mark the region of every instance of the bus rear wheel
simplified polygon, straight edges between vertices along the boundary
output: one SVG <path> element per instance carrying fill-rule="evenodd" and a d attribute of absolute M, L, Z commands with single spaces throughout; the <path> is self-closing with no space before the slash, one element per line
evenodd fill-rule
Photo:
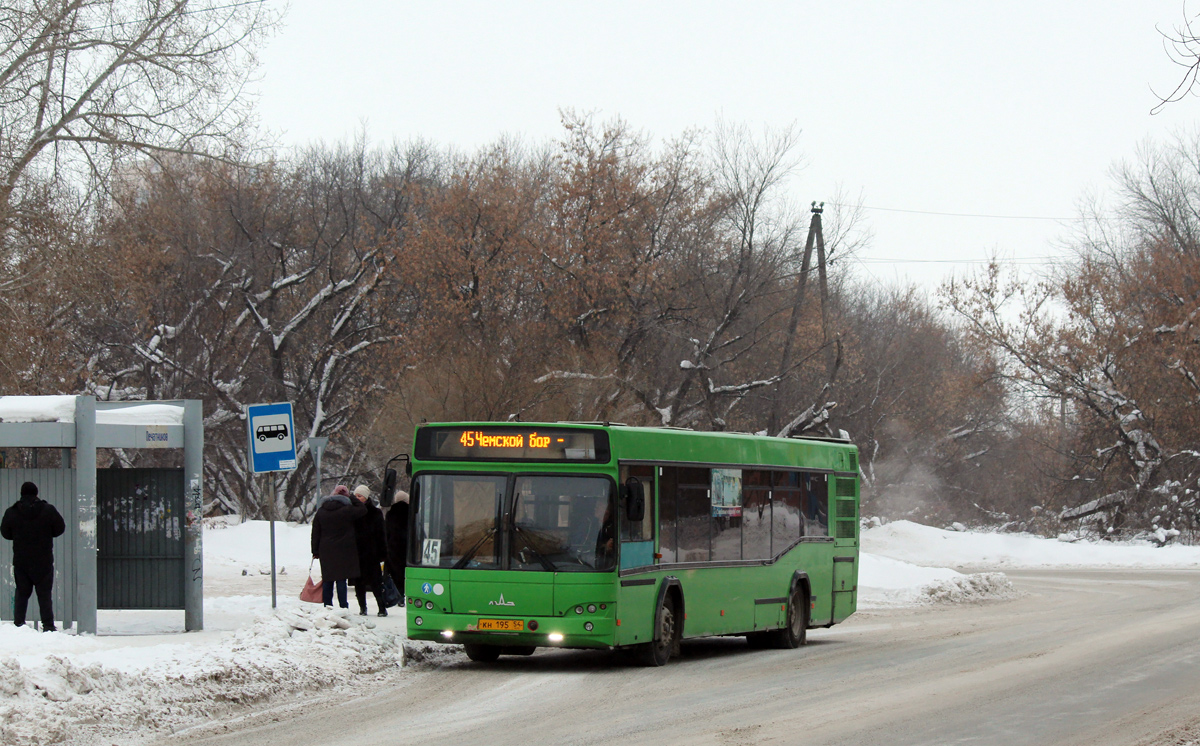
<path fill-rule="evenodd" d="M 793 649 L 805 644 L 809 615 L 809 600 L 802 588 L 797 587 L 792 593 L 788 606 L 786 624 L 784 628 L 772 631 L 769 638 L 772 647 L 783 649 Z"/>
<path fill-rule="evenodd" d="M 464 645 L 464 650 L 468 658 L 473 661 L 485 663 L 490 662 L 494 662 L 500 657 L 501 648 L 497 646 L 480 644 L 468 643 Z"/>
<path fill-rule="evenodd" d="M 669 660 L 676 645 L 677 629 L 677 624 L 674 601 L 667 597 L 659 611 L 655 624 L 656 638 L 642 647 L 640 657 L 643 665 L 655 667 L 665 665 Z"/>

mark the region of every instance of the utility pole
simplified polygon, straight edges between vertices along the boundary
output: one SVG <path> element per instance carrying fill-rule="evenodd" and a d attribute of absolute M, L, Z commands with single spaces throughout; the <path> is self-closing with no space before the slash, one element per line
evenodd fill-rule
<path fill-rule="evenodd" d="M 812 201 L 810 227 L 806 241 L 802 262 L 801 270 L 797 279 L 796 294 L 792 308 L 780 361 L 768 425 L 768 434 L 777 433 L 779 428 L 780 396 L 782 380 L 789 367 L 794 338 L 804 302 L 807 278 L 810 272 L 813 249 L 816 248 L 822 321 L 823 344 L 828 344 L 829 331 L 827 314 L 828 296 L 826 264 L 822 224 L 823 202 Z M 827 368 L 832 367 L 832 362 L 827 361 Z"/>

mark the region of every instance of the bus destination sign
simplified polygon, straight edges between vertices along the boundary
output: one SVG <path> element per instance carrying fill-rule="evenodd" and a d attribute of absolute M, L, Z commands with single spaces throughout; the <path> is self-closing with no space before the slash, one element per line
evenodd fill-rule
<path fill-rule="evenodd" d="M 421 428 L 417 434 L 416 453 L 418 459 L 449 460 L 518 460 L 541 461 L 608 461 L 608 449 L 607 434 L 601 431 L 556 428 L 478 427 L 435 427 Z"/>

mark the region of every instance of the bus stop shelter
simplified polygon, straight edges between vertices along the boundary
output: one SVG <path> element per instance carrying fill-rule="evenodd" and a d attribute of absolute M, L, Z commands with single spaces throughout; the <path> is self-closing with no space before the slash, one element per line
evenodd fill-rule
<path fill-rule="evenodd" d="M 41 498 L 55 505 L 66 522 L 66 533 L 54 542 L 55 566 L 54 615 L 66 625 L 74 623 L 79 633 L 96 633 L 98 608 L 175 608 L 184 610 L 186 631 L 203 629 L 202 501 L 203 431 L 202 401 L 196 400 L 141 402 L 103 402 L 91 396 L 0 396 L 0 448 L 58 449 L 62 455 L 60 469 L 0 468 L 0 512 L 18 500 L 22 482 L 36 482 Z M 183 469 L 97 469 L 98 449 L 183 448 Z M 0 619 L 12 620 L 15 588 L 11 572 L 11 541 L 0 541 Z M 37 620 L 36 596 L 30 600 L 29 619 Z"/>

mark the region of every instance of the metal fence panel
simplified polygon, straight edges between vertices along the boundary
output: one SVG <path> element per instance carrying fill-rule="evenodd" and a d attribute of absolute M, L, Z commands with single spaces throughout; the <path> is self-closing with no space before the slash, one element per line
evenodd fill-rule
<path fill-rule="evenodd" d="M 64 535 L 54 540 L 53 545 L 55 572 L 52 599 L 55 615 L 65 628 L 76 620 L 74 587 L 76 582 L 76 554 L 79 535 L 75 505 L 75 469 L 0 469 L 0 511 L 5 511 L 20 499 L 20 486 L 27 481 L 35 483 L 39 489 L 39 497 L 55 506 L 65 520 L 66 528 Z M 0 620 L 11 621 L 14 617 L 15 585 L 12 573 L 12 541 L 0 540 Z M 35 592 L 31 597 L 26 618 L 28 622 L 41 620 Z"/>
<path fill-rule="evenodd" d="M 98 596 L 97 607 L 104 609 L 184 609 L 185 568 L 183 546 L 185 522 L 184 489 L 184 473 L 182 469 L 99 469 L 97 473 L 98 548 L 97 565 Z"/>

